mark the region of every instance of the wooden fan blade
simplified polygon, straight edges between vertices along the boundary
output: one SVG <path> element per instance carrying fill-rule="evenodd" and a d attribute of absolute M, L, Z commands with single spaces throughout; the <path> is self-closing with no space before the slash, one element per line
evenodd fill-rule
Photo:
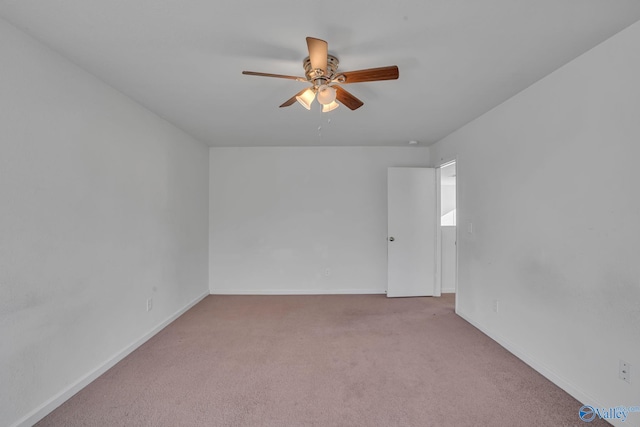
<path fill-rule="evenodd" d="M 322 69 L 326 75 L 327 67 L 328 45 L 326 41 L 319 39 L 311 37 L 307 37 L 306 39 L 308 47 L 310 62 L 313 69 Z"/>
<path fill-rule="evenodd" d="M 394 66 L 381 67 L 340 73 L 345 77 L 345 81 L 339 83 L 343 84 L 363 82 L 398 79 L 399 75 L 398 67 L 394 65 Z"/>
<path fill-rule="evenodd" d="M 249 75 L 258 76 L 271 77 L 289 79 L 301 81 L 307 81 L 307 80 L 301 77 L 300 77 L 285 75 L 276 74 L 264 73 L 249 71 L 242 71 L 243 76 L 244 75 Z"/>
<path fill-rule="evenodd" d="M 350 109 L 355 110 L 363 105 L 363 102 L 354 96 L 350 93 L 339 86 L 334 86 L 336 90 L 336 99 Z"/>
<path fill-rule="evenodd" d="M 296 97 L 301 95 L 309 88 L 305 88 L 292 97 L 286 101 L 281 105 L 280 104 L 280 108 L 285 107 L 287 107 L 291 105 L 297 101 Z"/>

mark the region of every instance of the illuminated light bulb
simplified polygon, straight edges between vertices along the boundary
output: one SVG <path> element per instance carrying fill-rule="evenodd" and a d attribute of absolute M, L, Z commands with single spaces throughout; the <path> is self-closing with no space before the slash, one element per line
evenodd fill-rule
<path fill-rule="evenodd" d="M 325 105 L 330 104 L 335 101 L 336 97 L 336 91 L 333 87 L 325 85 L 321 85 L 318 89 L 317 99 L 320 104 Z"/>
<path fill-rule="evenodd" d="M 333 101 L 330 103 L 322 106 L 322 112 L 328 112 L 333 110 L 339 107 L 339 105 L 337 102 Z"/>
<path fill-rule="evenodd" d="M 315 93 L 314 93 L 313 89 L 309 88 L 299 96 L 296 96 L 296 100 L 303 106 L 308 110 L 312 109 L 311 108 L 311 104 L 315 97 Z"/>

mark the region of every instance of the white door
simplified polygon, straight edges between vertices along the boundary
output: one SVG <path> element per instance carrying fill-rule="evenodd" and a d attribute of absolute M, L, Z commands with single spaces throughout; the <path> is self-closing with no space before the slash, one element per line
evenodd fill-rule
<path fill-rule="evenodd" d="M 438 216 L 437 217 L 436 177 L 435 168 L 388 168 L 388 278 L 387 297 L 433 296 L 436 290 L 436 247 Z"/>

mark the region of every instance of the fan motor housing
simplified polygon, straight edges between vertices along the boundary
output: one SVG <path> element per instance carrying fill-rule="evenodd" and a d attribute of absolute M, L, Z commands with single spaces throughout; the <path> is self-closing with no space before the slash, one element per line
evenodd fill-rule
<path fill-rule="evenodd" d="M 305 76 L 307 80 L 315 85 L 316 87 L 330 82 L 333 80 L 339 65 L 339 60 L 335 56 L 331 55 L 327 55 L 327 67 L 326 74 L 321 70 L 314 70 L 311 65 L 310 57 L 306 57 L 303 61 L 303 66 L 305 70 Z"/>

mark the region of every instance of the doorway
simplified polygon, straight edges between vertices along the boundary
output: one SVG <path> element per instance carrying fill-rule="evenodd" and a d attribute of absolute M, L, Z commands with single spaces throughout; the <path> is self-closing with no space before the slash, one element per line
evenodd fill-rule
<path fill-rule="evenodd" d="M 441 290 L 442 293 L 456 293 L 457 277 L 457 244 L 456 240 L 457 232 L 457 210 L 456 161 L 451 161 L 440 166 L 440 230 L 440 260 L 441 264 L 440 268 Z"/>

